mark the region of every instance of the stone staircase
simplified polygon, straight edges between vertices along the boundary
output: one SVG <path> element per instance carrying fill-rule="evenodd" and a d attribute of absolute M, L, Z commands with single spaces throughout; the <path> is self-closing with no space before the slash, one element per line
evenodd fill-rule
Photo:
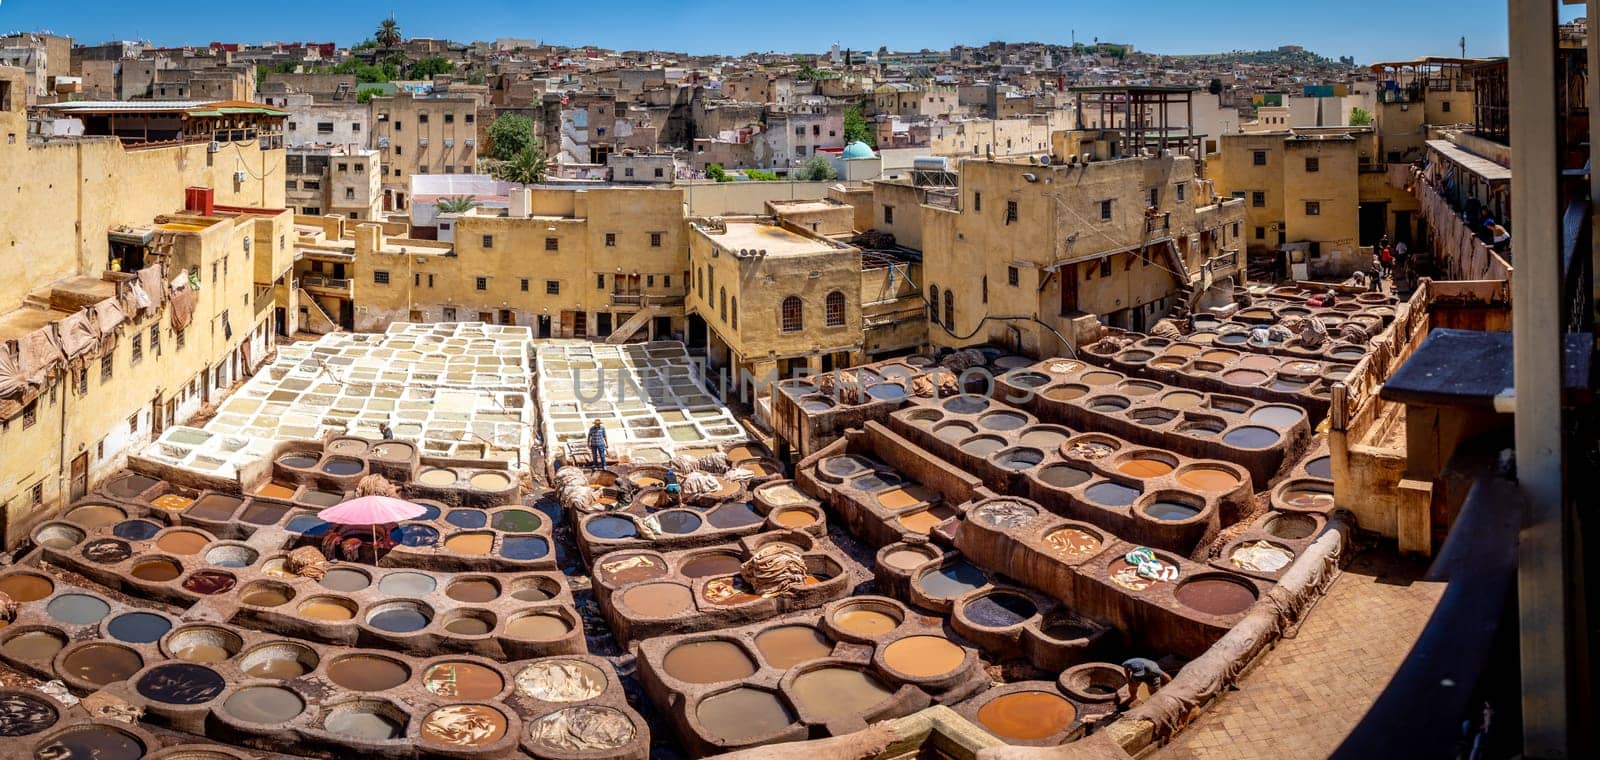
<path fill-rule="evenodd" d="M 620 344 L 628 341 L 643 328 L 647 325 L 652 318 L 659 315 L 662 311 L 660 307 L 654 306 L 646 306 L 615 328 L 611 334 L 605 339 L 607 344 Z"/>

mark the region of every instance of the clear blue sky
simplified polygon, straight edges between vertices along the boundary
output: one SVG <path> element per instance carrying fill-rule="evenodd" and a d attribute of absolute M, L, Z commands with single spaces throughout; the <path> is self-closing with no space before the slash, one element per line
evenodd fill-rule
<path fill-rule="evenodd" d="M 204 44 L 212 41 L 331 40 L 347 45 L 368 37 L 378 21 L 393 11 L 407 36 L 443 37 L 461 41 L 509 36 L 533 37 L 556 44 L 734 53 L 762 50 L 820 52 L 836 41 L 854 49 L 939 49 L 994 40 L 1060 42 L 1101 40 L 1132 43 L 1144 51 L 1198 53 L 1299 44 L 1330 57 L 1350 55 L 1363 62 L 1429 54 L 1455 55 L 1459 36 L 1466 36 L 1469 56 L 1505 55 L 1507 14 L 1505 0 L 1094 0 L 1000 0 L 922 0 L 918 2 L 774 2 L 770 0 L 382 0 L 268 0 L 260 3 L 181 0 L 0 0 L 0 30 L 48 30 L 91 43 L 114 39 L 147 39 L 159 45 Z"/>

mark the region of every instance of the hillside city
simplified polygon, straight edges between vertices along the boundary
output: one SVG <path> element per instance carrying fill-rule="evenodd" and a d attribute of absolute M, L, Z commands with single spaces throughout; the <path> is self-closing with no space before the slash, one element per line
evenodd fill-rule
<path fill-rule="evenodd" d="M 1595 528 L 1585 496 L 1600 460 L 1593 395 L 1596 241 L 1588 38 L 1600 1 L 1567 22 L 1554 0 L 1508 0 L 1510 57 L 1440 55 L 1371 62 L 1293 44 L 1173 56 L 1070 32 L 1069 41 L 714 55 L 428 36 L 428 18 L 380 15 L 359 44 L 226 40 L 173 47 L 28 30 L 0 36 L 0 755 L 55 760 L 262 760 L 297 757 L 667 760 L 696 757 L 1009 760 L 1343 757 L 1566 758 L 1594 753 Z"/>

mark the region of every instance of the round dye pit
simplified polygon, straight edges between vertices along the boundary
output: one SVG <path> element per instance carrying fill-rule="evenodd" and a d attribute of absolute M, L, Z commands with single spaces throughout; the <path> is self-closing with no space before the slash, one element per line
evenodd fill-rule
<path fill-rule="evenodd" d="M 314 670 L 320 662 L 318 654 L 310 648 L 302 644 L 287 642 L 276 642 L 260 646 L 246 653 L 239 661 L 240 669 L 247 675 L 254 678 L 285 680 L 296 678 Z"/>
<path fill-rule="evenodd" d="M 311 620 L 330 622 L 340 622 L 353 619 L 357 609 L 356 603 L 344 598 L 327 596 L 317 596 L 306 600 L 299 605 L 297 610 L 300 615 Z"/>
<path fill-rule="evenodd" d="M 517 673 L 514 680 L 517 691 L 525 696 L 548 703 L 566 703 L 583 701 L 599 695 L 606 689 L 607 677 L 599 667 L 583 661 L 546 659 L 531 664 Z"/>
<path fill-rule="evenodd" d="M 1023 447 L 1017 447 L 1003 451 L 993 457 L 995 464 L 1004 469 L 1016 471 L 1028 469 L 1039 465 L 1044 459 L 1044 452 L 1038 449 Z"/>
<path fill-rule="evenodd" d="M 1335 501 L 1334 495 L 1330 492 L 1317 487 L 1306 485 L 1288 487 L 1282 491 L 1279 498 L 1284 505 L 1292 508 L 1322 510 L 1333 508 Z"/>
<path fill-rule="evenodd" d="M 306 710 L 306 703 L 299 694 L 286 688 L 271 686 L 253 686 L 236 691 L 224 702 L 223 711 L 231 717 L 244 722 L 265 725 L 275 725 L 284 723 L 301 715 Z"/>
<path fill-rule="evenodd" d="M 1255 590 L 1244 582 L 1224 576 L 1213 575 L 1194 577 L 1181 583 L 1173 593 L 1178 602 L 1192 609 L 1210 615 L 1225 616 L 1237 614 L 1249 608 L 1258 599 Z"/>
<path fill-rule="evenodd" d="M 638 529 L 632 520 L 623 517 L 607 515 L 603 515 L 591 519 L 584 524 L 584 531 L 594 538 L 614 540 L 632 538 L 638 536 Z"/>
<path fill-rule="evenodd" d="M 659 512 L 653 515 L 662 533 L 677 535 L 692 533 L 700 527 L 703 521 L 699 514 L 691 510 L 683 509 L 674 509 Z"/>
<path fill-rule="evenodd" d="M 918 588 L 929 597 L 936 599 L 953 599 L 987 585 L 988 581 L 983 572 L 975 566 L 965 561 L 960 562 L 923 574 L 917 581 Z"/>
<path fill-rule="evenodd" d="M 296 500 L 300 503 L 322 508 L 335 506 L 345 501 L 344 493 L 338 492 L 313 489 L 307 489 L 298 496 Z"/>
<path fill-rule="evenodd" d="M 458 533 L 448 536 L 444 542 L 444 548 L 449 552 L 464 556 L 481 556 L 489 554 L 493 548 L 494 540 L 494 534 L 486 532 L 476 532 L 474 533 Z"/>
<path fill-rule="evenodd" d="M 193 573 L 183 581 L 182 587 L 187 590 L 196 594 L 208 596 L 226 592 L 234 588 L 237 581 L 233 575 L 221 571 L 211 570 L 201 570 Z"/>
<path fill-rule="evenodd" d="M 121 540 L 108 538 L 90 542 L 84 547 L 83 552 L 85 558 L 101 564 L 116 564 L 128 559 L 132 554 L 130 545 Z"/>
<path fill-rule="evenodd" d="M 422 676 L 422 684 L 431 694 L 452 699 L 473 700 L 491 699 L 499 695 L 505 685 L 504 679 L 497 671 L 487 666 L 470 662 L 453 661 L 435 664 L 426 669 Z"/>
<path fill-rule="evenodd" d="M 56 707 L 45 701 L 25 694 L 0 694 L 0 737 L 10 737 L 29 736 L 39 733 L 53 726 L 59 718 L 59 713 Z"/>
<path fill-rule="evenodd" d="M 0 593 L 4 593 L 17 603 L 27 603 L 46 598 L 54 591 L 54 583 L 44 576 L 26 572 L 17 572 L 0 577 Z"/>
<path fill-rule="evenodd" d="M 493 613 L 487 610 L 463 609 L 447 614 L 443 626 L 444 630 L 450 633 L 462 636 L 477 636 L 486 635 L 492 631 L 497 623 L 497 618 Z"/>
<path fill-rule="evenodd" d="M 893 670 L 915 679 L 934 678 L 947 675 L 961 666 L 966 657 L 966 651 L 943 636 L 918 635 L 900 639 L 883 648 L 882 655 L 885 664 Z"/>
<path fill-rule="evenodd" d="M 69 593 L 60 595 L 50 601 L 46 607 L 47 614 L 53 619 L 68 625 L 88 625 L 100 622 L 110 611 L 110 605 L 100 598 L 84 594 Z"/>
<path fill-rule="evenodd" d="M 1239 485 L 1241 479 L 1232 472 L 1221 468 L 1205 466 L 1193 466 L 1180 471 L 1176 477 L 1179 484 L 1198 491 L 1217 492 L 1231 491 Z"/>
<path fill-rule="evenodd" d="M 1163 396 L 1160 403 L 1167 407 L 1175 409 L 1184 409 L 1198 407 L 1205 398 L 1200 394 L 1188 391 L 1174 391 Z"/>
<path fill-rule="evenodd" d="M 180 530 L 171 530 L 157 538 L 156 547 L 164 552 L 175 555 L 186 556 L 197 554 L 212 540 L 209 536 L 194 531 Z"/>
<path fill-rule="evenodd" d="M 931 552 L 912 548 L 897 548 L 885 553 L 882 557 L 881 562 L 888 567 L 904 571 L 913 570 L 937 558 Z"/>
<path fill-rule="evenodd" d="M 207 563 L 220 567 L 241 568 L 251 566 L 259 557 L 259 552 L 247 546 L 236 544 L 228 544 L 216 546 L 207 551 L 204 558 Z"/>
<path fill-rule="evenodd" d="M 1100 370 L 1083 373 L 1079 378 L 1080 381 L 1091 386 L 1100 386 L 1112 384 L 1120 381 L 1125 378 L 1121 375 L 1116 373 Z"/>
<path fill-rule="evenodd" d="M 967 394 L 951 397 L 942 404 L 943 409 L 948 412 L 958 414 L 974 414 L 989 408 L 989 401 L 981 396 Z"/>
<path fill-rule="evenodd" d="M 1172 472 L 1175 468 L 1175 464 L 1165 458 L 1149 455 L 1143 455 L 1130 459 L 1119 464 L 1116 469 L 1125 475 L 1142 479 L 1162 477 Z"/>
<path fill-rule="evenodd" d="M 203 663 L 214 663 L 226 661 L 238 653 L 243 644 L 241 637 L 229 630 L 207 626 L 197 626 L 184 628 L 170 636 L 165 645 L 166 650 L 178 659 L 190 662 Z"/>
<path fill-rule="evenodd" d="M 617 587 L 642 581 L 650 580 L 664 576 L 668 572 L 665 563 L 659 558 L 649 555 L 632 555 L 620 553 L 609 555 L 596 563 L 596 575 L 602 581 Z"/>
<path fill-rule="evenodd" d="M 1077 384 L 1067 384 L 1047 388 L 1042 395 L 1051 400 L 1064 402 L 1074 400 L 1087 394 L 1090 390 L 1088 386 Z"/>
<path fill-rule="evenodd" d="M 1222 374 L 1221 379 L 1233 385 L 1242 386 L 1257 386 L 1269 380 L 1269 375 L 1262 371 L 1247 369 L 1235 369 Z"/>
<path fill-rule="evenodd" d="M 934 430 L 934 435 L 939 439 L 951 443 L 957 442 L 976 432 L 977 428 L 973 425 L 962 421 L 952 421 L 937 426 Z"/>
<path fill-rule="evenodd" d="M 544 716 L 529 726 L 528 735 L 534 744 L 559 751 L 569 755 L 623 747 L 634 740 L 636 731 L 628 716 L 613 708 L 593 705 L 570 707 Z"/>
<path fill-rule="evenodd" d="M 986 457 L 999 450 L 1006 445 L 1006 440 L 997 436 L 975 436 L 962 442 L 959 447 L 963 453 L 979 458 Z"/>
<path fill-rule="evenodd" d="M 470 577 L 454 580 L 446 589 L 446 596 L 457 601 L 468 603 L 479 604 L 492 601 L 500 596 L 501 588 L 498 582 L 492 578 L 486 577 Z"/>
<path fill-rule="evenodd" d="M 978 419 L 978 425 L 986 430 L 1005 431 L 1014 430 L 1020 428 L 1027 423 L 1027 418 L 1018 413 L 1006 411 L 997 411 L 983 416 Z"/>
<path fill-rule="evenodd" d="M 840 631 L 864 638 L 874 638 L 889 632 L 901 624 L 902 618 L 900 611 L 892 606 L 880 604 L 853 604 L 839 607 L 831 617 L 832 622 Z"/>
<path fill-rule="evenodd" d="M 553 579 L 535 576 L 512 581 L 510 587 L 511 597 L 519 601 L 528 602 L 546 601 L 554 598 L 561 592 L 561 585 Z"/>
<path fill-rule="evenodd" d="M 834 646 L 820 630 L 807 625 L 785 625 L 766 629 L 757 635 L 755 641 L 758 650 L 769 666 L 782 669 L 787 669 L 801 663 L 830 656 Z"/>
<path fill-rule="evenodd" d="M 343 457 L 328 457 L 321 466 L 322 471 L 330 475 L 344 477 L 356 475 L 364 471 L 365 465 L 361 460 Z"/>
<path fill-rule="evenodd" d="M 144 666 L 143 660 L 137 652 L 126 647 L 111 644 L 95 643 L 80 647 L 70 652 L 61 660 L 61 669 L 64 674 L 69 674 L 83 681 L 99 686 L 126 680 Z"/>
<path fill-rule="evenodd" d="M 931 533 L 938 526 L 957 514 L 953 508 L 941 504 L 925 509 L 905 514 L 897 518 L 897 523 L 906 530 L 914 533 L 925 534 Z"/>
<path fill-rule="evenodd" d="M 1029 388 L 1036 388 L 1048 384 L 1051 380 L 1050 376 L 1039 372 L 1031 371 L 1014 372 L 1006 376 L 1007 380 L 1016 385 Z"/>
<path fill-rule="evenodd" d="M 820 464 L 820 469 L 825 473 L 840 478 L 845 478 L 868 471 L 870 467 L 866 461 L 854 456 L 836 456 L 823 460 Z"/>
<path fill-rule="evenodd" d="M 538 530 L 543 522 L 539 515 L 529 510 L 514 509 L 496 512 L 491 518 L 491 527 L 497 530 L 513 533 L 528 533 Z"/>
<path fill-rule="evenodd" d="M 339 705 L 332 708 L 322 724 L 326 731 L 362 741 L 382 742 L 397 739 L 404 736 L 407 716 L 391 705 L 381 702 L 358 701 Z"/>
<path fill-rule="evenodd" d="M 1087 639 L 1098 633 L 1101 629 L 1080 615 L 1068 608 L 1061 608 L 1049 614 L 1041 621 L 1040 630 L 1045 636 L 1061 641 L 1074 641 Z"/>
<path fill-rule="evenodd" d="M 867 395 L 875 399 L 886 400 L 897 400 L 905 398 L 909 393 L 903 385 L 892 383 L 881 383 L 869 386 L 866 390 Z"/>
<path fill-rule="evenodd" d="M 1176 522 L 1190 519 L 1200 514 L 1202 509 L 1196 506 L 1177 501 L 1167 499 L 1165 500 L 1158 500 L 1148 505 L 1142 510 L 1145 515 L 1159 521 L 1166 522 Z"/>
<path fill-rule="evenodd" d="M 432 576 L 424 573 L 400 571 L 384 574 L 378 584 L 378 591 L 384 595 L 390 597 L 412 598 L 432 593 L 437 587 L 437 580 Z M 352 591 L 360 589 L 334 589 L 345 591 Z"/>
<path fill-rule="evenodd" d="M 427 714 L 422 720 L 420 736 L 423 741 L 431 744 L 467 748 L 483 747 L 500 741 L 507 733 L 510 723 L 505 714 L 498 710 L 485 705 L 451 705 L 438 708 Z"/>
<path fill-rule="evenodd" d="M 1039 741 L 1050 737 L 1070 727 L 1076 718 L 1076 709 L 1070 701 L 1056 694 L 1040 691 L 1019 691 L 997 697 L 984 704 L 976 714 L 977 720 L 984 728 L 1002 739 L 1018 741 Z"/>
<path fill-rule="evenodd" d="M 962 614 L 967 620 L 975 625 L 992 628 L 1006 628 L 1021 624 L 1037 614 L 1038 608 L 1029 598 L 1018 594 L 1003 591 L 984 595 L 969 601 L 964 605 Z"/>
<path fill-rule="evenodd" d="M 795 722 L 796 715 L 774 692 L 749 687 L 741 687 L 706 697 L 700 701 L 695 714 L 701 726 L 712 736 L 726 743 L 739 743 L 759 738 L 781 730 Z"/>
<path fill-rule="evenodd" d="M 1298 408 L 1289 406 L 1269 405 L 1259 407 L 1250 414 L 1250 422 L 1276 429 L 1286 429 L 1292 427 L 1305 419 L 1305 413 Z"/>
<path fill-rule="evenodd" d="M 35 543 L 52 549 L 63 550 L 69 549 L 83 541 L 86 535 L 82 529 L 74 525 L 63 522 L 51 522 L 41 525 L 35 532 L 34 537 Z"/>
<path fill-rule="evenodd" d="M 163 616 L 146 612 L 133 612 L 123 614 L 113 618 L 106 624 L 106 631 L 111 637 L 123 642 L 139 644 L 156 642 L 172 628 L 172 622 Z"/>
<path fill-rule="evenodd" d="M 1044 537 L 1044 543 L 1055 555 L 1067 561 L 1073 561 L 1090 557 L 1099 551 L 1103 544 L 1100 537 L 1088 531 L 1074 527 L 1066 527 L 1053 532 Z"/>
<path fill-rule="evenodd" d="M 488 516 L 483 511 L 472 509 L 457 509 L 449 512 L 445 515 L 445 521 L 456 527 L 466 529 L 474 529 L 483 528 L 488 522 Z"/>
<path fill-rule="evenodd" d="M 74 508 L 66 514 L 64 519 L 87 530 L 91 530 L 115 524 L 127 518 L 126 514 L 119 508 L 103 505 L 87 505 Z"/>
<path fill-rule="evenodd" d="M 159 524 L 146 520 L 127 520 L 115 525 L 112 532 L 116 537 L 132 541 L 139 541 L 148 540 L 156 535 L 162 529 Z"/>
<path fill-rule="evenodd" d="M 509 476 L 501 472 L 483 471 L 472 474 L 468 481 L 472 488 L 481 491 L 502 491 L 511 486 L 511 480 Z"/>
<path fill-rule="evenodd" d="M 34 760 L 137 760 L 145 756 L 146 749 L 141 741 L 129 733 L 102 725 L 74 726 L 37 746 L 33 754 Z"/>
<path fill-rule="evenodd" d="M 1129 396 L 1138 397 L 1150 396 L 1160 391 L 1163 386 L 1152 382 L 1137 380 L 1129 380 L 1116 387 L 1118 391 Z"/>
<path fill-rule="evenodd" d="M 1131 404 L 1130 399 L 1120 396 L 1100 396 L 1090 399 L 1087 403 L 1087 409 L 1099 413 L 1113 413 L 1128 409 Z"/>
<path fill-rule="evenodd" d="M 1305 469 L 1307 474 L 1312 477 L 1327 479 L 1332 479 L 1331 458 L 1328 456 L 1322 456 L 1311 460 L 1305 464 Z"/>
<path fill-rule="evenodd" d="M 291 517 L 285 527 L 290 532 L 310 536 L 317 536 L 326 532 L 331 526 L 314 515 L 308 514 L 302 514 Z"/>
<path fill-rule="evenodd" d="M 434 487 L 445 487 L 454 485 L 460 477 L 454 470 L 443 468 L 432 468 L 423 470 L 418 474 L 417 482 L 422 485 Z"/>
<path fill-rule="evenodd" d="M 1229 445 L 1245 449 L 1265 449 L 1277 444 L 1281 439 L 1280 434 L 1268 428 L 1252 426 L 1244 426 L 1233 429 L 1223 436 L 1222 441 Z"/>
<path fill-rule="evenodd" d="M 221 694 L 225 685 L 223 677 L 211 668 L 190 663 L 168 663 L 152 668 L 140 677 L 135 686 L 139 694 L 151 700 L 168 704 L 185 705 L 196 705 L 211 701 Z"/>
<path fill-rule="evenodd" d="M 1038 471 L 1038 476 L 1044 483 L 1057 488 L 1070 488 L 1083 483 L 1091 478 L 1091 474 L 1084 470 L 1065 464 L 1054 464 L 1043 468 Z"/>
<path fill-rule="evenodd" d="M 261 607 L 275 607 L 283 605 L 294 598 L 295 594 L 293 588 L 285 584 L 268 581 L 256 581 L 245 586 L 240 595 L 240 600 L 243 604 Z"/>
<path fill-rule="evenodd" d="M 405 664 L 391 658 L 368 655 L 350 655 L 334 660 L 326 669 L 327 678 L 337 685 L 350 690 L 368 692 L 392 689 L 406 682 L 411 677 L 411 671 Z"/>
<path fill-rule="evenodd" d="M 516 616 L 508 620 L 504 630 L 505 635 L 511 638 L 530 641 L 554 641 L 565 637 L 573 630 L 572 624 L 562 617 L 552 614 L 533 613 Z"/>
<path fill-rule="evenodd" d="M 702 554 L 694 555 L 682 562 L 679 568 L 679 573 L 688 578 L 696 578 L 724 576 L 738 573 L 743 563 L 739 556 L 726 552 L 710 552 Z"/>
<path fill-rule="evenodd" d="M 431 526 L 408 524 L 398 526 L 391 535 L 399 544 L 410 547 L 424 547 L 437 545 L 441 534 Z"/>
<path fill-rule="evenodd" d="M 1300 540 L 1311 536 L 1317 530 L 1317 520 L 1308 515 L 1285 513 L 1273 515 L 1264 525 L 1265 531 L 1276 537 L 1291 540 Z"/>
<path fill-rule="evenodd" d="M 371 627 L 386 632 L 399 634 L 410 633 L 423 629 L 431 623 L 432 617 L 431 610 L 422 605 L 409 602 L 394 602 L 375 606 L 369 612 L 365 622 Z"/>
<path fill-rule="evenodd" d="M 772 513 L 772 519 L 778 525 L 785 528 L 796 529 L 805 528 L 817 522 L 819 518 L 817 514 L 808 509 L 798 508 L 778 510 Z"/>
<path fill-rule="evenodd" d="M 1084 495 L 1087 500 L 1104 506 L 1117 507 L 1130 505 L 1138 498 L 1141 493 L 1140 489 L 1109 481 L 1104 481 L 1093 485 L 1085 490 Z"/>
<path fill-rule="evenodd" d="M 48 663 L 67 643 L 65 638 L 59 634 L 49 631 L 28 631 L 11 637 L 0 646 L 0 650 L 13 659 L 28 661 L 40 661 Z"/>
<path fill-rule="evenodd" d="M 279 458 L 276 462 L 281 466 L 292 469 L 307 470 L 313 469 L 319 460 L 316 456 L 305 454 L 290 454 Z"/>
<path fill-rule="evenodd" d="M 1030 505 L 1014 501 L 994 501 L 985 503 L 971 510 L 969 518 L 982 524 L 995 528 L 1004 529 L 1020 527 L 1038 515 L 1038 510 Z"/>
<path fill-rule="evenodd" d="M 863 715 L 893 694 L 892 690 L 870 674 L 854 668 L 840 667 L 826 667 L 807 671 L 795 677 L 789 690 L 799 708 L 812 719 L 826 721 L 849 716 Z"/>
<path fill-rule="evenodd" d="M 685 683 L 707 684 L 738 680 L 754 675 L 757 669 L 756 663 L 742 647 L 730 640 L 714 639 L 679 644 L 667 652 L 662 661 L 667 675 Z"/>
<path fill-rule="evenodd" d="M 735 529 L 763 523 L 764 518 L 751 503 L 743 502 L 733 502 L 719 506 L 706 515 L 706 522 L 716 529 Z"/>
<path fill-rule="evenodd" d="M 1070 433 L 1064 429 L 1036 427 L 1025 430 L 1019 438 L 1019 442 L 1025 445 L 1046 450 L 1053 450 L 1059 447 L 1069 437 Z"/>

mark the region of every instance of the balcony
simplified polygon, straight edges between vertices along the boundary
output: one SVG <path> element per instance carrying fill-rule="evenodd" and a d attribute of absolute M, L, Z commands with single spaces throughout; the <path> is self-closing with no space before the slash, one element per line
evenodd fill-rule
<path fill-rule="evenodd" d="M 353 280 L 346 278 L 334 278 L 319 276 L 303 276 L 298 279 L 299 287 L 312 292 L 349 298 L 353 297 Z"/>

